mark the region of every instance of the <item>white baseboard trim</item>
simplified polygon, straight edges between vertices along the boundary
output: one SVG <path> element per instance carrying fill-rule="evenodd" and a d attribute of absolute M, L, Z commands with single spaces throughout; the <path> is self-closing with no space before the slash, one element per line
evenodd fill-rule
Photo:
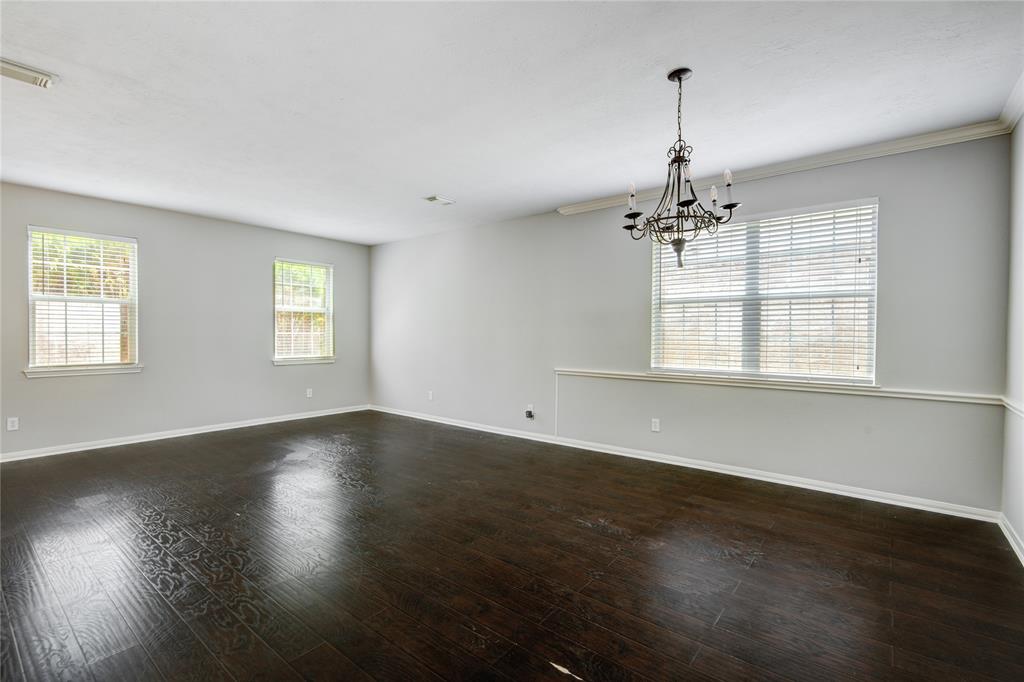
<path fill-rule="evenodd" d="M 150 441 L 245 427 L 345 413 L 370 409 L 370 405 L 357 405 L 346 407 L 282 415 L 171 430 L 121 437 L 9 452 L 0 454 L 0 463 L 61 454 Z"/>
<path fill-rule="evenodd" d="M 998 522 L 1001 529 L 1018 558 L 1024 566 L 1024 541 L 1010 523 L 1005 514 L 1000 514 L 1000 518 Z"/>
<path fill-rule="evenodd" d="M 873 501 L 995 523 L 1001 522 L 1002 512 L 951 503 L 782 474 L 665 454 L 567 438 L 553 435 L 486 425 L 478 423 L 375 405 L 370 405 L 369 409 L 381 412 L 475 430 L 576 448 L 710 471 Z"/>

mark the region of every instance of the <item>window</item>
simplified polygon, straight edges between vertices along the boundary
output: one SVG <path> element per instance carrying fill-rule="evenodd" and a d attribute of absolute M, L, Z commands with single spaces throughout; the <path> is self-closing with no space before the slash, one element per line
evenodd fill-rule
<path fill-rule="evenodd" d="M 138 298 L 137 243 L 135 239 L 31 227 L 29 231 L 29 369 L 25 372 L 31 376 L 58 373 L 69 368 L 80 370 L 91 368 L 111 369 L 138 367 Z"/>
<path fill-rule="evenodd" d="M 653 257 L 652 370 L 812 381 L 874 384 L 878 204 L 874 199 L 859 202 L 804 211 L 799 214 L 721 226 L 716 236 L 704 235 L 686 246 L 684 268 L 678 269 L 672 248 L 655 244 Z"/>
<path fill-rule="evenodd" d="M 333 319 L 333 294 L 332 290 L 333 266 L 277 259 L 274 264 L 275 348 L 274 360 L 276 364 L 294 364 L 308 362 L 331 362 L 334 356 Z"/>

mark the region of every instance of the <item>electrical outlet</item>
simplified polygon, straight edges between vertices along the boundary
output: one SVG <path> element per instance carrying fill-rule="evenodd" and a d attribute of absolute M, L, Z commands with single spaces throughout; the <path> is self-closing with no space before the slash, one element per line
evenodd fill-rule
<path fill-rule="evenodd" d="M 312 398 L 313 396 L 313 389 L 311 388 L 307 388 L 306 391 L 306 398 Z"/>
<path fill-rule="evenodd" d="M 527 419 L 531 419 L 531 420 L 535 418 L 534 408 L 533 404 L 528 404 L 526 407 L 525 415 Z"/>
<path fill-rule="evenodd" d="M 8 417 L 6 423 L 6 429 L 9 431 L 15 431 L 19 430 L 20 426 L 20 422 L 18 417 Z"/>
<path fill-rule="evenodd" d="M 433 401 L 433 391 L 428 389 L 427 394 L 427 400 L 429 401 Z"/>
<path fill-rule="evenodd" d="M 651 432 L 660 432 L 661 428 L 660 419 L 656 418 L 651 418 Z"/>

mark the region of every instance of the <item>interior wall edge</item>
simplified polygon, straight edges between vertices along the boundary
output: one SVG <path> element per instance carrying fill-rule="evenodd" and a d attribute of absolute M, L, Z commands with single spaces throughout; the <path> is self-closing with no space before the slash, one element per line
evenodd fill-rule
<path fill-rule="evenodd" d="M 370 409 L 369 404 L 362 404 L 314 411 L 287 414 L 184 428 L 119 437 L 7 452 L 0 452 L 0 464 L 10 462 L 41 457 L 98 449 L 205 433 L 296 420 L 333 415 Z"/>
<path fill-rule="evenodd" d="M 368 409 L 390 414 L 523 439 L 617 455 L 721 473 L 889 504 L 995 523 L 999 523 L 1003 515 L 1000 511 L 875 490 L 744 467 L 722 464 L 706 460 L 699 460 L 645 450 L 641 450 L 541 433 L 507 428 L 371 404 Z"/>
<path fill-rule="evenodd" d="M 1019 417 L 1024 417 L 1024 409 L 1021 405 L 1015 404 L 1012 400 L 1007 397 L 1003 397 L 1003 405 L 1009 412 L 1013 413 Z"/>
<path fill-rule="evenodd" d="M 1005 514 L 1001 514 L 998 523 L 1008 542 L 1020 561 L 1024 566 L 1024 540 L 1010 522 L 1008 518 Z"/>

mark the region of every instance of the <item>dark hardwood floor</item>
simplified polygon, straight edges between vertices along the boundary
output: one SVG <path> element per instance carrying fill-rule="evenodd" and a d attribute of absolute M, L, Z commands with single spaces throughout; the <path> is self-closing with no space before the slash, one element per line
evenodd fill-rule
<path fill-rule="evenodd" d="M 6 464 L 0 470 L 2 489 L 2 680 L 432 679 L 670 680 L 1024 679 L 1024 570 L 995 525 L 738 478 L 485 434 L 368 411 L 173 439 Z"/>

